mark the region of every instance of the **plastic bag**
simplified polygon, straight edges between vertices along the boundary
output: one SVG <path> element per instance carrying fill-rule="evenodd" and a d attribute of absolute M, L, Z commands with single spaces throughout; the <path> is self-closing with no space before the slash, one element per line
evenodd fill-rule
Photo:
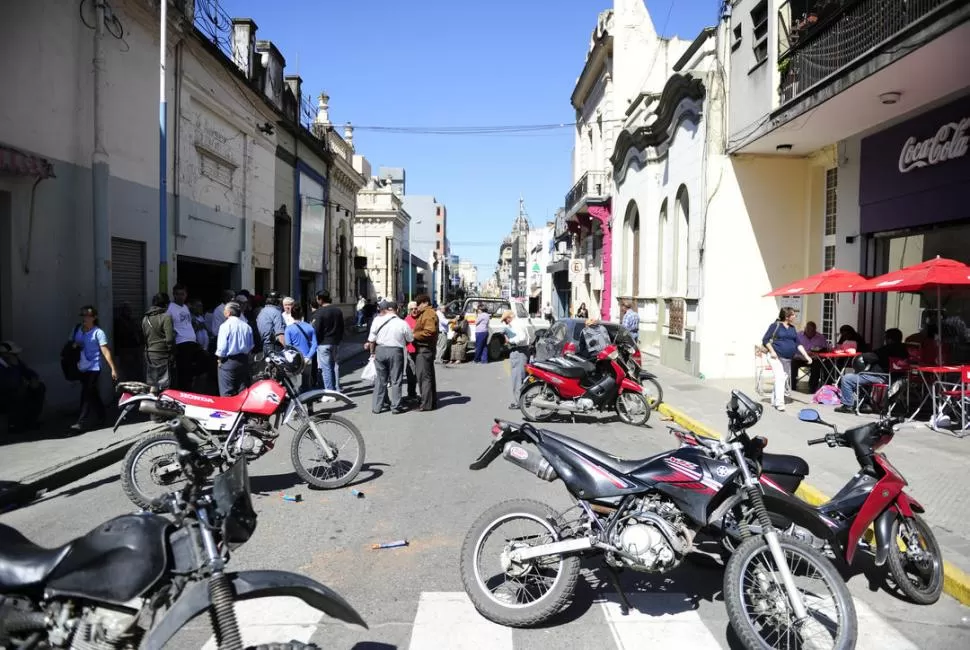
<path fill-rule="evenodd" d="M 374 383 L 376 376 L 376 372 L 375 357 L 372 356 L 361 373 L 361 381 L 367 383 Z"/>

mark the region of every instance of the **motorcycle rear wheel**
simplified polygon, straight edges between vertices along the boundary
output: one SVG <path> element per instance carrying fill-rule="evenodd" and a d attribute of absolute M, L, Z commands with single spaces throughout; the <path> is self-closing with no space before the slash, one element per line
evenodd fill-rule
<path fill-rule="evenodd" d="M 558 398 L 549 386 L 541 382 L 537 382 L 528 386 L 520 395 L 518 405 L 523 417 L 528 421 L 535 421 L 540 422 L 549 420 L 556 411 L 532 406 L 532 401 L 537 398 L 541 397 L 549 400 L 557 400 Z"/>
<path fill-rule="evenodd" d="M 185 480 L 180 469 L 178 473 L 179 478 L 174 478 L 170 483 L 162 483 L 155 480 L 155 470 L 161 467 L 160 462 L 177 462 L 175 455 L 179 448 L 178 441 L 173 434 L 166 432 L 159 432 L 147 436 L 129 449 L 122 463 L 121 482 L 124 493 L 135 505 L 145 510 L 151 510 L 151 504 L 154 499 L 168 493 L 176 491 L 184 484 Z M 148 451 L 155 447 L 171 447 L 171 459 L 158 458 L 152 465 L 151 474 L 154 485 L 162 489 L 156 494 L 147 491 L 147 486 L 143 486 L 135 475 L 138 463 Z"/>
<path fill-rule="evenodd" d="M 790 611 L 790 604 L 783 586 L 773 580 L 777 572 L 767 543 L 763 536 L 757 535 L 741 543 L 730 557 L 725 570 L 723 594 L 731 626 L 746 649 L 778 648 L 779 644 L 772 644 L 762 636 L 764 629 L 754 623 L 767 615 L 758 611 L 777 612 L 777 604 L 754 603 L 760 595 L 762 600 L 782 599 L 785 608 L 789 610 L 789 624 L 793 624 L 794 613 Z M 819 646 L 802 643 L 800 647 L 824 647 L 836 650 L 849 650 L 855 647 L 858 630 L 858 623 L 853 600 L 843 579 L 831 563 L 809 545 L 785 536 L 779 536 L 778 540 L 797 585 L 801 574 L 797 569 L 808 567 L 821 578 L 832 597 L 836 609 L 835 616 L 838 627 L 834 640 L 824 639 L 825 644 Z M 808 598 L 802 598 L 809 611 L 810 632 L 829 631 L 823 624 L 813 619 L 814 603 Z M 795 630 L 800 636 L 804 628 L 804 623 L 802 629 Z M 804 589 L 800 589 L 804 597 L 808 595 Z M 799 561 L 792 562 L 792 555 Z M 748 612 L 753 607 L 756 611 Z"/>
<path fill-rule="evenodd" d="M 298 476 L 312 486 L 325 489 L 332 489 L 342 487 L 353 481 L 361 470 L 365 456 L 365 441 L 360 431 L 350 420 L 334 415 L 315 415 L 311 417 L 319 424 L 329 424 L 334 425 L 349 433 L 359 449 L 353 460 L 348 463 L 349 459 L 341 458 L 339 448 L 337 457 L 333 461 L 317 458 L 323 463 L 328 463 L 331 468 L 339 463 L 340 470 L 331 478 L 319 478 L 313 474 L 304 462 L 300 452 L 301 442 L 306 441 L 315 447 L 319 446 L 308 422 L 304 422 L 293 437 L 291 445 L 291 461 Z M 318 449 L 318 454 L 323 454 Z M 326 442 L 333 444 L 330 440 Z"/>
<path fill-rule="evenodd" d="M 907 522 L 917 536 L 922 537 L 923 547 L 922 552 L 929 556 L 929 572 L 922 571 L 920 567 L 916 567 L 916 572 L 923 577 L 928 573 L 928 578 L 921 584 L 916 584 L 910 576 L 914 571 L 908 569 L 908 559 L 905 551 L 899 548 L 901 520 L 898 516 L 893 524 L 889 542 L 888 568 L 896 585 L 907 597 L 917 604 L 928 605 L 939 601 L 943 588 L 943 573 L 942 558 L 939 546 L 931 529 L 922 518 L 917 515 Z"/>
<path fill-rule="evenodd" d="M 546 504 L 532 500 L 516 499 L 497 504 L 482 514 L 469 530 L 462 545 L 460 565 L 462 581 L 466 592 L 479 613 L 492 622 L 512 627 L 530 627 L 541 623 L 567 608 L 571 602 L 579 574 L 580 561 L 577 555 L 540 558 L 518 565 L 509 561 L 507 567 L 503 567 L 500 574 L 484 576 L 487 571 L 482 566 L 484 552 L 483 547 L 492 533 L 505 523 L 515 519 L 529 521 L 545 532 L 543 542 L 561 541 L 559 514 Z M 548 592 L 528 603 L 510 603 L 507 598 L 499 598 L 489 585 L 493 580 L 512 576 L 524 578 L 542 578 L 539 571 L 549 568 L 554 561 L 556 571 L 554 582 Z M 533 546 L 524 540 L 536 537 L 531 535 L 519 540 L 506 540 L 506 549 L 499 556 L 499 563 L 503 564 L 503 558 L 510 545 L 519 548 Z M 520 583 L 521 588 L 516 590 L 515 596 L 529 595 L 538 585 L 525 586 Z"/>

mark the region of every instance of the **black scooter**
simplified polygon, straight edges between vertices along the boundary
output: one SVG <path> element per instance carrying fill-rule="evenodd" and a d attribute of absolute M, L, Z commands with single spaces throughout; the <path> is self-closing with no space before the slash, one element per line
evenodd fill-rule
<path fill-rule="evenodd" d="M 203 494 L 201 488 L 210 470 L 198 462 L 197 446 L 186 433 L 196 428 L 192 421 L 181 416 L 167 423 L 181 445 L 178 455 L 187 482 L 182 492 L 162 497 L 152 504 L 174 516 L 174 521 L 148 512 L 120 516 L 108 521 L 86 535 L 57 548 L 41 548 L 10 527 L 0 524 L 0 648 L 62 647 L 83 648 L 133 647 L 160 650 L 195 616 L 209 612 L 220 650 L 242 650 L 242 641 L 233 605 L 234 601 L 275 596 L 297 597 L 320 611 L 346 622 L 367 627 L 360 615 L 334 591 L 306 577 L 289 572 L 262 570 L 231 573 L 224 571 L 231 551 L 248 540 L 256 528 L 256 515 L 252 507 L 246 461 L 238 461 L 214 480 L 211 493 Z M 265 645 L 258 648 L 316 648 L 309 644 Z"/>

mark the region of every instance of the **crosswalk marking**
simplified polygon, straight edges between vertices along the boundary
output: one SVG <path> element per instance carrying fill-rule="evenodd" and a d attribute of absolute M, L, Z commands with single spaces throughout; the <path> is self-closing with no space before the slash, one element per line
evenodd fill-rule
<path fill-rule="evenodd" d="M 464 592 L 421 592 L 410 641 L 410 650 L 513 650 L 513 629 L 490 622 L 480 615 Z"/>
<path fill-rule="evenodd" d="M 243 646 L 246 647 L 269 643 L 294 641 L 308 644 L 323 614 L 298 598 L 288 597 L 268 597 L 236 602 L 234 606 L 237 619 L 242 634 Z M 217 644 L 214 636 L 210 636 L 202 650 L 217 650 Z"/>
<path fill-rule="evenodd" d="M 862 601 L 854 598 L 859 630 L 856 650 L 918 650 L 918 646 L 912 643 L 905 637 L 884 618 Z"/>
<path fill-rule="evenodd" d="M 648 647 L 651 642 L 662 643 L 669 646 L 697 650 L 711 649 L 720 650 L 721 646 L 702 620 L 690 598 L 684 594 L 634 593 L 626 595 L 632 608 L 624 615 L 620 597 L 614 592 L 608 592 L 600 603 L 606 621 L 609 626 L 617 648 L 621 650 Z"/>

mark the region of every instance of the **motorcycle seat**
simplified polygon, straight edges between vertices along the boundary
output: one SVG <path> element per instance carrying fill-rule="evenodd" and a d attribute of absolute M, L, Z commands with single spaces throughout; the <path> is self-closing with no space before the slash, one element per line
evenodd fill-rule
<path fill-rule="evenodd" d="M 764 453 L 761 461 L 763 473 L 799 476 L 803 477 L 809 475 L 809 465 L 805 460 L 797 456 L 792 455 L 774 454 Z"/>
<path fill-rule="evenodd" d="M 568 378 L 580 378 L 588 374 L 586 369 L 575 365 L 570 364 L 556 363 L 548 361 L 538 361 L 531 364 L 536 368 Z"/>
<path fill-rule="evenodd" d="M 573 438 L 547 430 L 543 430 L 541 435 L 555 440 L 585 455 L 606 467 L 622 475 L 631 474 L 663 454 L 659 454 L 641 459 L 625 459 L 617 457 Z"/>
<path fill-rule="evenodd" d="M 224 397 L 192 393 L 170 389 L 163 391 L 162 396 L 187 406 L 195 406 L 208 409 L 236 412 L 240 411 L 248 395 L 249 388 L 246 388 L 236 395 Z"/>
<path fill-rule="evenodd" d="M 42 584 L 71 551 L 72 543 L 56 548 L 50 549 L 39 546 L 10 526 L 0 524 L 0 592 L 14 592 L 26 590 Z"/>

